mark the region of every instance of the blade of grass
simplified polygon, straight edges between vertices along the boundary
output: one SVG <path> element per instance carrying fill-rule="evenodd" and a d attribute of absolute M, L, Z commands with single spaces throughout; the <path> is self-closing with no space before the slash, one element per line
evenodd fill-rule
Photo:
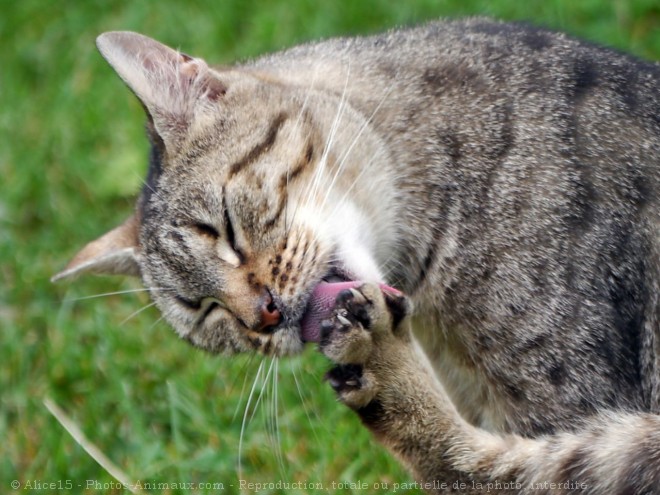
<path fill-rule="evenodd" d="M 128 475 L 115 464 L 93 443 L 88 439 L 78 426 L 54 401 L 49 398 L 45 398 L 43 402 L 48 411 L 83 449 L 86 453 L 100 465 L 103 469 L 132 493 L 139 493 L 132 487 L 136 484 L 130 480 Z"/>

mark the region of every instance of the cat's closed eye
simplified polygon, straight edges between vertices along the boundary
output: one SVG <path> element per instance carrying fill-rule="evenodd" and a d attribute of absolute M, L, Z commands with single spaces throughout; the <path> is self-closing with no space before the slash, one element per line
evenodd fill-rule
<path fill-rule="evenodd" d="M 234 252 L 238 255 L 241 260 L 243 260 L 243 253 L 238 247 L 236 243 L 236 239 L 234 227 L 229 214 L 229 211 L 226 207 L 224 210 L 224 215 L 225 229 L 227 238 L 227 242 Z"/>
<path fill-rule="evenodd" d="M 219 231 L 213 226 L 206 223 L 199 222 L 191 225 L 191 228 L 198 234 L 211 240 L 215 240 L 219 239 L 220 235 Z"/>
<path fill-rule="evenodd" d="M 240 266 L 244 260 L 244 256 L 243 252 L 237 244 L 234 227 L 227 209 L 225 207 L 224 212 L 224 225 L 219 228 L 204 220 L 193 221 L 187 225 L 188 230 L 193 233 L 205 241 L 210 245 L 214 245 L 220 257 L 235 267 Z"/>

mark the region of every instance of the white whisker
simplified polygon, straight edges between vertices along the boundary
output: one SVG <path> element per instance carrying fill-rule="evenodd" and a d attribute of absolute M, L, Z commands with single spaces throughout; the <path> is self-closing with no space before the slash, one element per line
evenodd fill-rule
<path fill-rule="evenodd" d="M 323 197 L 318 205 L 313 206 L 317 210 L 323 210 L 332 198 L 334 203 L 332 211 L 327 217 L 333 217 L 344 205 L 357 185 L 364 183 L 364 177 L 372 170 L 374 165 L 380 163 L 376 156 L 372 156 L 368 162 L 361 164 L 357 175 L 346 189 L 342 186 L 342 196 L 338 201 L 334 201 L 333 193 L 337 188 L 340 178 L 350 163 L 351 153 L 373 121 L 376 116 L 390 96 L 394 88 L 390 87 L 380 98 L 368 117 L 362 123 L 348 146 L 343 152 L 331 177 L 325 176 L 328 166 L 327 160 L 334 143 L 341 119 L 349 104 L 347 100 L 349 78 L 350 74 L 350 65 L 349 65 L 343 92 L 328 136 L 322 157 L 316 167 L 311 186 L 308 191 L 304 200 L 297 203 L 293 215 L 292 224 L 300 205 L 307 207 L 319 194 L 323 190 Z M 312 229 L 313 242 L 318 242 L 320 233 Z"/>
<path fill-rule="evenodd" d="M 316 411 L 312 411 L 316 417 L 316 421 L 313 421 L 306 401 L 301 387 L 295 369 L 292 369 L 294 380 L 301 402 L 303 409 L 311 427 L 315 437 L 318 443 L 320 441 L 318 437 L 316 426 L 318 424 L 320 424 L 320 419 Z"/>
<path fill-rule="evenodd" d="M 280 466 L 282 478 L 286 478 L 284 459 L 282 449 L 280 432 L 279 421 L 278 398 L 279 363 L 279 359 L 275 357 L 275 372 L 273 376 L 272 407 L 272 412 L 274 423 L 275 442 L 276 444 L 275 452 Z"/>
<path fill-rule="evenodd" d="M 251 422 L 253 419 L 264 395 L 266 388 L 267 388 L 267 384 L 272 372 L 274 363 L 274 359 L 271 359 L 271 363 L 265 376 L 263 380 L 261 389 L 258 397 L 253 409 L 252 414 L 247 422 Z"/>
<path fill-rule="evenodd" d="M 367 164 L 361 168 L 359 174 L 355 178 L 351 184 L 344 192 L 343 196 L 339 199 L 331 212 L 328 216 L 330 217 L 334 216 L 339 208 L 343 206 L 344 201 L 345 201 L 350 193 L 353 189 L 359 182 L 363 175 L 367 173 L 371 165 L 374 161 L 376 157 L 372 157 Z"/>
<path fill-rule="evenodd" d="M 73 302 L 104 297 L 134 293 L 142 292 L 159 291 L 172 291 L 175 289 L 163 288 L 142 288 L 138 289 L 134 289 L 104 293 L 76 298 L 63 300 L 63 302 Z"/>
<path fill-rule="evenodd" d="M 159 323 L 163 320 L 164 320 L 164 316 L 161 315 L 149 328 L 149 332 L 150 331 Z"/>
<path fill-rule="evenodd" d="M 331 150 L 337 130 L 342 117 L 346 102 L 346 98 L 348 90 L 348 85 L 350 74 L 350 61 L 349 59 L 345 82 L 344 86 L 335 117 L 331 126 L 327 140 L 320 160 L 315 170 L 315 174 L 312 180 L 312 184 L 305 203 L 306 207 L 316 195 L 321 184 L 327 163 L 327 159 Z"/>
<path fill-rule="evenodd" d="M 298 114 L 294 127 L 294 132 L 299 132 L 301 127 L 302 118 L 307 108 L 310 95 L 314 88 L 314 87 L 318 73 L 318 66 L 315 66 L 311 81 L 308 89 L 305 93 L 305 97 L 299 113 Z M 291 224 L 288 218 L 288 204 L 289 196 L 288 192 L 289 184 L 290 163 L 287 163 L 286 184 L 286 192 L 287 190 L 284 215 L 285 219 L 284 224 L 285 235 L 288 237 Z M 292 222 L 295 217 L 295 210 L 293 215 Z"/>
<path fill-rule="evenodd" d="M 157 303 L 153 302 L 151 303 L 146 305 L 132 313 L 122 321 L 120 322 L 120 326 L 124 325 L 127 322 L 134 317 L 146 310 L 156 305 L 156 304 Z"/>
<path fill-rule="evenodd" d="M 324 208 L 339 176 L 341 175 L 352 150 L 358 142 L 363 133 L 371 124 L 375 116 L 389 96 L 393 90 L 393 86 L 387 91 L 380 100 L 378 104 L 371 114 L 368 119 L 365 120 L 357 133 L 339 161 L 339 164 L 326 191 L 325 197 L 321 203 L 321 209 Z M 369 162 L 369 164 L 373 163 L 373 160 Z M 362 167 L 363 169 L 369 167 Z"/>
<path fill-rule="evenodd" d="M 256 389 L 257 384 L 262 373 L 265 361 L 261 361 L 251 388 L 243 416 L 241 427 L 239 440 L 238 457 L 238 469 L 239 479 L 242 479 L 242 454 L 243 440 L 246 426 L 248 419 L 248 415 L 250 408 L 251 403 Z"/>
<path fill-rule="evenodd" d="M 241 389 L 240 395 L 234 413 L 232 417 L 232 422 L 235 421 L 243 401 L 244 394 L 247 386 L 247 382 L 250 375 L 247 369 L 252 364 L 257 354 L 252 352 L 246 362 L 241 368 L 230 388 L 232 391 L 235 384 L 239 377 L 243 375 L 243 383 Z"/>

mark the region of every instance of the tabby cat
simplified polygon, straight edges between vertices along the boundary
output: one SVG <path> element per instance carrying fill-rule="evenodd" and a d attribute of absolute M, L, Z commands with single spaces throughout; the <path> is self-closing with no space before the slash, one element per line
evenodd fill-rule
<path fill-rule="evenodd" d="M 553 32 L 483 19 L 432 23 L 372 37 L 337 39 L 300 46 L 233 67 L 218 69 L 136 33 L 112 32 L 98 37 L 98 49 L 146 107 L 151 152 L 149 173 L 135 212 L 125 223 L 85 247 L 56 279 L 84 272 L 139 275 L 167 320 L 186 341 L 213 352 L 257 352 L 280 356 L 295 354 L 310 340 L 337 365 L 326 375 L 330 384 L 381 442 L 408 465 L 428 492 L 636 494 L 660 493 L 660 229 L 658 202 L 660 170 L 660 67 Z M 310 317 L 311 307 L 324 297 L 333 299 Z"/>

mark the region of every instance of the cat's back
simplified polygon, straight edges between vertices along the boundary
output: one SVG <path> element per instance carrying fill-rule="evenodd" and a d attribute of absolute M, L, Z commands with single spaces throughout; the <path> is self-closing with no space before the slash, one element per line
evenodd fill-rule
<path fill-rule="evenodd" d="M 451 21 L 435 21 L 417 27 L 397 29 L 371 36 L 335 38 L 301 45 L 257 59 L 248 64 L 280 73 L 284 78 L 300 82 L 303 86 L 326 87 L 341 91 L 347 86 L 345 78 L 349 72 L 349 87 L 363 79 L 381 80 L 390 84 L 409 83 L 421 77 L 438 86 L 448 86 L 453 83 L 469 87 L 470 79 L 478 76 L 489 79 L 480 82 L 522 87 L 531 92 L 541 90 L 549 78 L 574 87 L 579 97 L 587 90 L 599 87 L 615 90 L 625 98 L 655 99 L 654 118 L 658 123 L 658 96 L 660 80 L 660 65 L 572 37 L 562 32 L 553 31 L 522 23 L 503 22 L 486 18 L 471 18 Z M 307 76 L 310 69 L 316 72 L 316 78 L 300 78 L 300 74 Z M 330 71 L 341 67 L 335 74 Z"/>
<path fill-rule="evenodd" d="M 613 168 L 605 173 L 626 174 L 625 163 L 634 161 L 647 182 L 647 189 L 657 190 L 660 140 L 660 65 L 649 62 L 556 32 L 520 23 L 507 23 L 484 18 L 433 22 L 418 27 L 394 30 L 374 36 L 338 38 L 304 45 L 258 59 L 250 66 L 270 73 L 304 90 L 321 90 L 348 100 L 367 117 L 391 145 L 397 160 L 406 163 L 414 162 L 421 145 L 431 140 L 450 141 L 442 151 L 449 157 L 461 143 L 470 143 L 479 154 L 502 155 L 530 144 L 540 150 L 551 147 L 554 152 L 564 149 L 566 155 L 583 149 L 611 157 L 598 165 Z M 457 142 L 450 135 L 452 129 L 461 131 Z M 645 155 L 632 157 L 631 152 Z"/>

